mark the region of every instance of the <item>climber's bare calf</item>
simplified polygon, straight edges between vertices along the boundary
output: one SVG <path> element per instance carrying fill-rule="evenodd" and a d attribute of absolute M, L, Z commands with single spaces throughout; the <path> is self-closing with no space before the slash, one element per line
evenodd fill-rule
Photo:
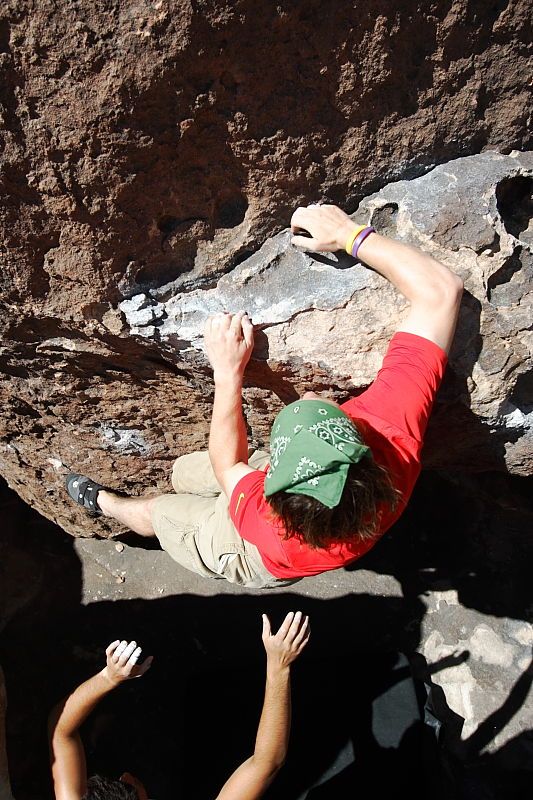
<path fill-rule="evenodd" d="M 70 472 L 66 477 L 66 486 L 69 496 L 79 505 L 86 509 L 91 516 L 104 516 L 113 518 L 131 530 L 142 536 L 156 536 L 151 521 L 152 506 L 157 497 L 122 497 L 106 489 L 101 485 L 86 476 Z"/>
<path fill-rule="evenodd" d="M 98 493 L 97 503 L 104 516 L 113 518 L 125 526 L 132 531 L 142 536 L 150 537 L 155 535 L 151 520 L 151 512 L 154 501 L 157 497 L 143 498 L 126 498 L 118 496 L 106 490 L 100 490 Z"/>

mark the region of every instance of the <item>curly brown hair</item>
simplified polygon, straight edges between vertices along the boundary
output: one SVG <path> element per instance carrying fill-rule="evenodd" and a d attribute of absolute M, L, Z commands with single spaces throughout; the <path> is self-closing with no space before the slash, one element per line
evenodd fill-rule
<path fill-rule="evenodd" d="M 83 796 L 82 800 L 138 800 L 138 791 L 131 785 L 118 780 L 112 780 L 100 775 L 94 775 L 88 779 L 86 792 Z"/>
<path fill-rule="evenodd" d="M 364 541 L 374 538 L 377 533 L 381 507 L 385 506 L 394 511 L 402 495 L 393 485 L 388 470 L 379 465 L 371 457 L 365 457 L 359 463 L 350 465 L 347 478 L 339 504 L 333 508 L 329 508 L 315 498 L 305 495 L 279 491 L 266 498 L 276 517 L 282 524 L 285 530 L 285 539 L 296 537 L 313 548 L 327 548 L 335 544 L 353 541 Z"/>

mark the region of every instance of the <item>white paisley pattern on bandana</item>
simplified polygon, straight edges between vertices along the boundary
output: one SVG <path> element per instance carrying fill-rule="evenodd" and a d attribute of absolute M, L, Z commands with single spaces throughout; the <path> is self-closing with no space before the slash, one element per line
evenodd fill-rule
<path fill-rule="evenodd" d="M 330 508 L 334 508 L 340 501 L 350 466 L 358 463 L 365 456 L 371 457 L 370 449 L 363 442 L 356 425 L 337 405 L 316 399 L 308 399 L 295 402 L 284 407 L 277 415 L 271 434 L 271 456 L 263 493 L 267 498 L 283 491 L 313 497 Z"/>
<path fill-rule="evenodd" d="M 291 437 L 285 436 L 278 436 L 273 439 L 271 443 L 271 454 L 269 467 L 267 473 L 267 477 L 270 477 L 272 470 L 278 466 L 280 458 L 282 456 L 291 440 Z"/>
<path fill-rule="evenodd" d="M 324 468 L 319 464 L 304 456 L 300 458 L 292 479 L 293 484 L 300 482 L 308 478 L 307 483 L 315 486 L 319 484 L 320 476 L 315 475 L 317 471 L 320 471 Z"/>
<path fill-rule="evenodd" d="M 344 443 L 361 443 L 361 439 L 353 423 L 347 417 L 336 417 L 322 420 L 316 423 L 309 428 L 308 430 L 324 441 L 341 451 L 344 449 Z"/>

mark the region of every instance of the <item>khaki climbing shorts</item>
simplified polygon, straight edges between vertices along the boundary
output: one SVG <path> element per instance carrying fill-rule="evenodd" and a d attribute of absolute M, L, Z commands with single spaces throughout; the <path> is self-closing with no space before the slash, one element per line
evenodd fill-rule
<path fill-rule="evenodd" d="M 257 547 L 243 539 L 237 531 L 229 515 L 228 499 L 215 478 L 207 450 L 181 456 L 173 463 L 172 484 L 176 493 L 158 497 L 152 507 L 152 525 L 161 545 L 173 559 L 184 567 L 205 577 L 223 579 L 250 588 L 273 588 L 294 583 L 299 579 L 279 579 L 269 573 L 264 565 Z M 259 470 L 269 462 L 269 454 L 264 451 L 256 451 L 249 456 L 249 465 Z"/>

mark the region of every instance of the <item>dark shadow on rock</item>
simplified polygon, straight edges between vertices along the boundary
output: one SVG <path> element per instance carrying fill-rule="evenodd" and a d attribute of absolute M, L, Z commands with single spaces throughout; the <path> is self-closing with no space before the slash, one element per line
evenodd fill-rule
<path fill-rule="evenodd" d="M 533 178 L 519 175 L 501 180 L 496 189 L 497 206 L 507 231 L 518 239 L 528 230 L 533 214 Z"/>
<path fill-rule="evenodd" d="M 357 704 L 368 704 L 387 687 L 387 677 L 396 659 L 391 653 L 418 641 L 415 630 L 404 633 L 406 609 L 401 598 L 378 598 L 365 595 L 349 596 L 324 601 L 287 594 L 203 597 L 184 595 L 149 601 L 140 600 L 94 603 L 82 609 L 70 635 L 78 657 L 85 674 L 91 674 L 102 662 L 104 645 L 117 637 L 136 638 L 155 659 L 151 672 L 141 681 L 129 684 L 100 705 L 96 720 L 86 727 L 91 764 L 100 771 L 127 769 L 144 779 L 152 795 L 162 799 L 174 796 L 178 774 L 188 796 L 211 797 L 232 770 L 251 752 L 261 707 L 264 684 L 264 653 L 260 635 L 260 613 L 267 612 L 277 627 L 288 609 L 298 608 L 311 615 L 313 630 L 312 642 L 294 670 L 293 684 L 295 689 L 294 766 L 286 771 L 287 789 L 275 790 L 271 796 L 296 797 L 318 779 L 348 743 L 347 731 Z M 370 691 L 369 680 L 376 677 L 377 664 L 380 668 L 380 683 Z M 130 732 L 126 741 L 116 734 L 125 728 Z M 98 746 L 99 729 L 102 734 L 107 747 Z M 397 679 L 406 678 L 406 661 Z M 300 744 L 313 754 L 308 761 Z M 326 723 L 329 737 L 322 735 Z M 424 613 L 420 603 L 418 618 Z"/>
<path fill-rule="evenodd" d="M 429 422 L 426 434 L 423 455 L 423 466 L 431 468 L 436 464 L 449 464 L 451 469 L 479 471 L 490 469 L 500 469 L 507 471 L 505 460 L 505 438 L 500 443 L 489 426 L 485 424 L 470 410 L 470 391 L 468 385 L 483 348 L 483 339 L 480 332 L 481 304 L 478 299 L 464 290 L 457 327 L 444 376 Z M 457 462 L 450 464 L 450 451 L 454 453 Z"/>
<path fill-rule="evenodd" d="M 146 550 L 162 550 L 159 540 L 155 537 L 148 537 L 142 536 L 131 531 L 128 531 L 113 538 L 114 540 L 125 543 L 130 546 Z"/>
<path fill-rule="evenodd" d="M 84 736 L 91 770 L 117 777 L 124 769 L 139 775 L 153 796 L 164 800 L 182 792 L 198 798 L 213 796 L 234 768 L 251 753 L 262 702 L 264 682 L 264 655 L 260 637 L 260 611 L 267 611 L 276 627 L 288 608 L 299 607 L 313 619 L 313 640 L 293 671 L 294 712 L 290 754 L 286 766 L 266 797 L 271 798 L 347 798 L 375 774 L 374 785 L 384 791 L 411 783 L 411 796 L 453 799 L 456 785 L 462 786 L 464 770 L 476 762 L 478 751 L 470 749 L 466 763 L 442 754 L 433 730 L 423 723 L 423 709 L 412 684 L 409 662 L 396 651 L 412 644 L 413 631 L 404 632 L 405 610 L 402 599 L 351 595 L 327 601 L 296 597 L 289 592 L 282 595 L 255 595 L 203 597 L 184 595 L 151 601 L 139 600 L 97 603 L 81 608 L 75 626 L 62 634 L 71 641 L 72 656 L 67 668 L 72 684 L 95 672 L 102 663 L 105 643 L 117 637 L 136 638 L 155 659 L 151 671 L 140 681 L 129 683 L 103 701 L 85 727 Z M 525 693 L 521 691 L 491 723 L 492 735 L 509 720 Z M 433 666 L 433 673 L 469 657 L 466 653 Z"/>
<path fill-rule="evenodd" d="M 372 792 L 380 798 L 393 791 L 400 796 L 450 798 L 439 762 L 437 737 L 424 721 L 425 692 L 421 683 L 413 681 L 411 666 L 404 655 L 396 653 L 379 654 L 368 652 L 340 661 L 332 657 L 307 665 L 294 685 L 294 714 L 300 721 L 292 738 L 292 757 L 269 797 L 327 798 L 331 800 L 353 797 L 358 788 L 372 786 Z M 435 671 L 445 668 L 446 663 L 435 665 Z M 463 660 L 461 655 L 453 664 Z"/>
<path fill-rule="evenodd" d="M 337 269 L 347 269 L 352 267 L 359 263 L 359 261 L 343 251 L 338 251 L 327 256 L 322 253 L 315 253 L 309 252 L 307 254 L 311 260 L 331 266 Z"/>
<path fill-rule="evenodd" d="M 508 477 L 497 473 L 485 473 L 478 476 L 423 472 L 416 485 L 408 507 L 400 519 L 369 553 L 346 569 L 351 570 L 368 569 L 380 574 L 392 574 L 400 581 L 406 600 L 422 597 L 425 592 L 456 589 L 460 605 L 494 616 L 529 620 L 531 598 L 529 566 L 533 556 L 533 543 L 526 533 L 531 527 L 533 516 L 533 478 Z"/>
<path fill-rule="evenodd" d="M 299 395 L 292 382 L 292 371 L 288 368 L 285 375 L 283 365 L 277 364 L 275 370 L 268 364 L 269 354 L 269 343 L 268 338 L 264 331 L 265 326 L 256 326 L 254 330 L 254 346 L 253 355 L 247 366 L 245 376 L 245 387 L 257 387 L 261 389 L 270 389 L 283 403 L 289 403 L 295 401 Z"/>
<path fill-rule="evenodd" d="M 325 601 L 288 592 L 277 595 L 264 593 L 203 597 L 186 594 L 154 600 L 129 600 L 81 605 L 81 568 L 70 538 L 45 522 L 41 529 L 38 515 L 28 509 L 23 528 L 13 527 L 11 545 L 33 556 L 36 565 L 15 578 L 28 584 L 33 573 L 39 576 L 29 601 L 16 608 L 2 634 L 0 656 L 6 672 L 9 701 L 9 749 L 16 800 L 41 800 L 51 796 L 45 731 L 47 714 L 54 702 L 103 665 L 105 646 L 116 637 L 135 638 L 156 660 L 144 679 L 126 684 L 102 702 L 83 729 L 90 767 L 117 776 L 127 769 L 144 779 L 152 797 L 174 798 L 180 781 L 188 796 L 211 797 L 234 767 L 251 753 L 261 706 L 264 683 L 264 653 L 260 636 L 260 613 L 267 612 L 276 627 L 288 609 L 300 609 L 311 616 L 313 631 L 310 646 L 294 668 L 294 710 L 293 737 L 287 765 L 267 796 L 289 798 L 349 798 L 362 783 L 360 777 L 371 764 L 383 783 L 396 773 L 398 786 L 407 780 L 405 767 L 423 747 L 423 763 L 442 769 L 442 753 L 434 749 L 433 733 L 418 720 L 406 721 L 398 741 L 388 741 L 386 719 L 377 733 L 378 708 L 401 707 L 400 699 L 380 707 L 380 700 L 409 678 L 407 662 L 398 660 L 400 652 L 411 655 L 420 642 L 421 623 L 427 610 L 421 596 L 426 589 L 461 582 L 461 555 L 448 539 L 434 550 L 434 494 L 441 498 L 441 510 L 453 517 L 454 495 L 446 496 L 439 481 L 413 502 L 428 504 L 425 510 L 411 509 L 432 524 L 429 531 L 414 526 L 411 518 L 363 559 L 365 567 L 399 576 L 405 596 L 348 595 Z M 483 785 L 486 770 L 496 771 L 506 789 L 496 800 L 514 798 L 504 766 L 507 754 L 519 760 L 524 739 L 502 749 L 501 764 L 489 755 L 480 760 L 479 751 L 509 720 L 524 701 L 532 678 L 528 671 L 490 725 L 490 735 L 472 739 L 469 748 L 450 759 L 454 773 L 441 779 L 446 791 L 467 772 L 471 784 Z M 448 737 L 442 737 L 450 751 L 458 742 L 462 721 L 434 703 Z M 429 683 L 432 673 L 468 658 L 467 652 L 415 673 Z M 438 794 L 439 786 L 430 796 L 444 799 L 478 795 Z M 420 763 L 415 777 L 424 788 Z"/>
<path fill-rule="evenodd" d="M 58 696 L 72 689 L 72 670 L 77 668 L 72 640 L 66 639 L 66 631 L 71 631 L 80 607 L 82 588 L 81 564 L 73 549 L 73 539 L 22 502 L 4 483 L 0 480 L 0 511 L 2 515 L 2 535 L 0 542 L 0 660 L 4 669 L 8 700 L 7 725 L 7 750 L 14 796 L 18 799 L 38 800 L 51 796 L 46 731 L 47 713 Z"/>
<path fill-rule="evenodd" d="M 527 700 L 533 681 L 533 659 L 529 665 L 516 682 L 504 704 L 486 718 L 462 745 L 463 752 L 469 761 L 479 756 L 494 737 L 494 730 L 501 730 L 504 726 L 519 710 Z M 531 761 L 529 766 L 533 768 Z M 508 750 L 512 749 L 510 744 Z"/>
<path fill-rule="evenodd" d="M 461 740 L 462 719 L 448 707 L 444 693 L 440 687 L 432 683 L 430 674 L 419 666 L 413 670 L 430 688 L 426 714 L 428 706 L 436 721 L 440 748 L 439 768 L 442 774 L 453 788 L 452 798 L 471 800 L 496 800 L 521 798 L 529 794 L 532 776 L 533 730 L 526 730 L 507 742 L 497 750 L 490 753 L 482 752 L 493 739 L 496 733 L 502 730 L 527 700 L 533 680 L 533 660 L 513 686 L 508 697 L 501 707 L 488 716 L 468 738 Z M 437 720 L 446 720 L 446 724 L 441 726 Z"/>

